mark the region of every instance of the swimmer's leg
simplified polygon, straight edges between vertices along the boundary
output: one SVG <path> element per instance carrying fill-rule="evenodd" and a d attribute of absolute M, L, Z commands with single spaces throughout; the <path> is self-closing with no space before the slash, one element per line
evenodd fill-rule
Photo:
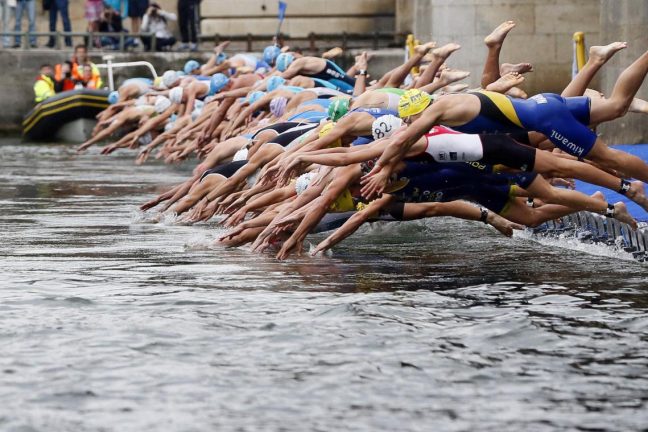
<path fill-rule="evenodd" d="M 589 56 L 588 61 L 562 92 L 560 96 L 567 97 L 582 96 L 597 72 L 615 53 L 627 47 L 627 42 L 615 42 L 605 46 L 592 46 L 589 51 Z"/>
<path fill-rule="evenodd" d="M 500 78 L 500 68 L 499 57 L 503 43 L 509 31 L 511 31 L 516 25 L 514 21 L 506 21 L 498 26 L 493 32 L 484 39 L 484 43 L 487 45 L 488 51 L 482 74 L 481 85 L 484 88 L 495 81 Z"/>
<path fill-rule="evenodd" d="M 628 153 L 608 147 L 606 143 L 599 138 L 597 138 L 592 150 L 587 154 L 587 158 L 593 161 L 604 168 L 614 170 L 627 177 L 632 177 L 645 183 L 648 182 L 648 164 L 638 157 Z"/>
<path fill-rule="evenodd" d="M 632 101 L 648 73 L 648 50 L 631 65 L 623 71 L 617 80 L 613 89 L 612 93 L 608 99 L 600 99 L 595 105 L 593 102 L 590 112 L 590 123 L 595 124 L 621 117 L 626 113 Z"/>

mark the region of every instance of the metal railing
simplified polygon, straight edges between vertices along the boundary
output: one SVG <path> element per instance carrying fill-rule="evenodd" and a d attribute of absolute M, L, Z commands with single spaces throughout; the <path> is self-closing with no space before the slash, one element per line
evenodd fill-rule
<path fill-rule="evenodd" d="M 114 81 L 113 69 L 116 68 L 139 67 L 144 67 L 148 68 L 151 73 L 154 80 L 158 78 L 158 75 L 153 65 L 149 62 L 145 61 L 125 62 L 113 63 L 114 56 L 110 55 L 106 55 L 101 58 L 107 63 L 97 64 L 96 67 L 102 69 L 107 69 L 109 88 L 112 92 L 115 88 Z"/>
<path fill-rule="evenodd" d="M 141 33 L 111 32 L 19 32 L 0 32 L 0 38 L 8 37 L 13 38 L 20 37 L 20 49 L 27 50 L 33 49 L 30 43 L 31 38 L 45 37 L 54 38 L 54 49 L 60 49 L 65 45 L 61 42 L 67 37 L 74 38 L 83 38 L 88 49 L 94 48 L 94 42 L 102 37 L 117 38 L 119 50 L 124 51 L 126 48 L 127 39 L 132 38 L 151 37 L 151 50 L 156 52 L 157 46 L 157 36 L 153 33 Z"/>
<path fill-rule="evenodd" d="M 355 33 L 317 33 L 313 32 L 304 37 L 292 37 L 286 34 L 279 34 L 279 42 L 293 46 L 298 44 L 301 48 L 313 52 L 327 49 L 333 46 L 339 46 L 345 50 L 352 48 L 367 48 L 376 49 L 393 46 L 403 46 L 407 33 L 387 32 Z M 30 38 L 41 38 L 46 37 L 53 38 L 55 50 L 65 47 L 63 42 L 66 37 L 83 39 L 88 49 L 95 49 L 94 42 L 100 37 L 110 37 L 118 40 L 117 46 L 120 51 L 124 51 L 128 48 L 127 43 L 129 38 L 151 37 L 151 51 L 157 51 L 157 39 L 154 33 L 99 32 L 36 32 L 30 33 L 26 32 L 0 32 L 0 37 L 21 38 L 21 49 L 28 50 L 33 49 L 30 44 Z M 273 40 L 274 34 L 264 34 L 224 35 L 217 33 L 210 36 L 198 35 L 199 42 L 212 42 L 216 44 L 226 40 L 244 43 L 246 51 L 261 50 L 263 46 L 269 44 Z"/>

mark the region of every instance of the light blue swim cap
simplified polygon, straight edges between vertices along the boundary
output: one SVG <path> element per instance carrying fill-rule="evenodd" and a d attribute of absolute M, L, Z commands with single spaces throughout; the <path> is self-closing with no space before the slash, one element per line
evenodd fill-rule
<path fill-rule="evenodd" d="M 185 63 L 185 64 L 183 68 L 184 73 L 188 75 L 191 75 L 194 70 L 199 69 L 200 69 L 200 65 L 198 61 L 194 60 L 190 60 Z"/>
<path fill-rule="evenodd" d="M 283 77 L 279 76 L 273 76 L 268 79 L 266 87 L 267 87 L 267 91 L 270 92 L 276 89 L 282 85 L 285 84 L 286 80 Z"/>
<path fill-rule="evenodd" d="M 246 101 L 251 105 L 257 101 L 264 96 L 265 96 L 266 92 L 260 91 L 255 91 L 248 95 Z"/>
<path fill-rule="evenodd" d="M 218 92 L 224 88 L 227 84 L 229 82 L 229 78 L 225 75 L 221 73 L 217 73 L 212 76 L 210 80 L 210 87 L 209 91 L 210 95 L 212 95 Z"/>
<path fill-rule="evenodd" d="M 115 91 L 110 92 L 107 99 L 109 104 L 114 104 L 118 102 L 119 98 L 119 92 L 115 90 Z"/>
<path fill-rule="evenodd" d="M 263 60 L 270 65 L 274 64 L 274 62 L 277 57 L 281 52 L 279 47 L 275 45 L 271 45 L 266 47 L 263 52 Z"/>
<path fill-rule="evenodd" d="M 295 59 L 294 55 L 287 53 L 281 53 L 276 59 L 276 65 L 278 70 L 282 72 L 284 72 L 288 67 L 294 60 Z"/>

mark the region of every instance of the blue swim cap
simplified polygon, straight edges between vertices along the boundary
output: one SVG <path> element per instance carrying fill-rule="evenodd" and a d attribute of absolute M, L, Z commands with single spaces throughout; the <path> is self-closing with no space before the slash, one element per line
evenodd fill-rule
<path fill-rule="evenodd" d="M 276 89 L 282 85 L 285 84 L 286 80 L 283 77 L 279 76 L 273 76 L 268 79 L 266 86 L 267 88 L 268 93 Z"/>
<path fill-rule="evenodd" d="M 119 98 L 119 92 L 115 90 L 115 91 L 110 92 L 107 99 L 109 104 L 114 104 L 118 102 Z"/>
<path fill-rule="evenodd" d="M 213 95 L 223 89 L 229 82 L 229 78 L 225 75 L 221 73 L 217 73 L 212 76 L 210 80 L 209 95 Z"/>
<path fill-rule="evenodd" d="M 219 65 L 225 61 L 228 57 L 228 55 L 222 52 L 218 54 L 216 58 L 216 64 Z"/>
<path fill-rule="evenodd" d="M 271 45 L 266 47 L 263 52 L 263 60 L 270 65 L 274 64 L 274 62 L 277 57 L 281 52 L 279 47 L 275 45 Z"/>
<path fill-rule="evenodd" d="M 281 53 L 276 59 L 276 65 L 278 70 L 282 72 L 284 72 L 288 67 L 294 60 L 295 58 L 292 54 L 286 53 Z"/>
<path fill-rule="evenodd" d="M 194 60 L 190 60 L 185 63 L 185 64 L 183 68 L 184 73 L 188 75 L 191 75 L 194 70 L 199 69 L 200 69 L 200 65 L 198 61 Z"/>
<path fill-rule="evenodd" d="M 248 104 L 252 105 L 254 103 L 267 94 L 265 93 L 267 92 L 259 91 L 255 91 L 248 95 L 248 96 L 246 100 Z"/>

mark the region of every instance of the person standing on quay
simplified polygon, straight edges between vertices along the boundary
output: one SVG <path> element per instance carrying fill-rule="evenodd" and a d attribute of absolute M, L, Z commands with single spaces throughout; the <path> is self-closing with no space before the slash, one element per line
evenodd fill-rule
<path fill-rule="evenodd" d="M 22 21 L 23 11 L 27 12 L 29 27 L 28 25 L 28 31 L 30 34 L 30 45 L 33 49 L 37 47 L 36 38 L 33 34 L 35 31 L 35 0 L 17 0 L 16 5 L 15 22 L 14 31 L 19 33 L 22 32 Z M 21 38 L 18 34 L 15 38 L 14 48 L 21 48 Z"/>
<path fill-rule="evenodd" d="M 2 26 L 3 32 L 11 31 L 10 25 L 10 21 L 13 17 L 15 19 L 16 0 L 0 0 L 0 8 L 2 8 Z M 3 37 L 2 43 L 4 48 L 8 48 L 10 45 L 10 38 L 8 35 Z"/>
<path fill-rule="evenodd" d="M 69 16 L 69 0 L 51 0 L 49 12 L 49 28 L 50 32 L 56 32 L 57 15 L 60 13 L 64 32 L 71 32 L 71 26 Z M 55 48 L 55 38 L 51 35 L 46 47 Z M 72 47 L 72 40 L 70 36 L 65 36 L 65 44 L 68 48 Z"/>
<path fill-rule="evenodd" d="M 135 36 L 135 44 L 139 46 L 139 41 L 138 37 L 141 30 L 142 17 L 144 16 L 147 11 L 149 7 L 149 0 L 128 0 L 128 15 L 131 19 L 131 31 Z"/>
<path fill-rule="evenodd" d="M 178 9 L 179 27 L 181 35 L 181 41 L 180 50 L 185 50 L 189 49 L 193 51 L 197 50 L 197 32 L 198 10 L 198 5 L 200 0 L 178 0 L 177 5 Z"/>

